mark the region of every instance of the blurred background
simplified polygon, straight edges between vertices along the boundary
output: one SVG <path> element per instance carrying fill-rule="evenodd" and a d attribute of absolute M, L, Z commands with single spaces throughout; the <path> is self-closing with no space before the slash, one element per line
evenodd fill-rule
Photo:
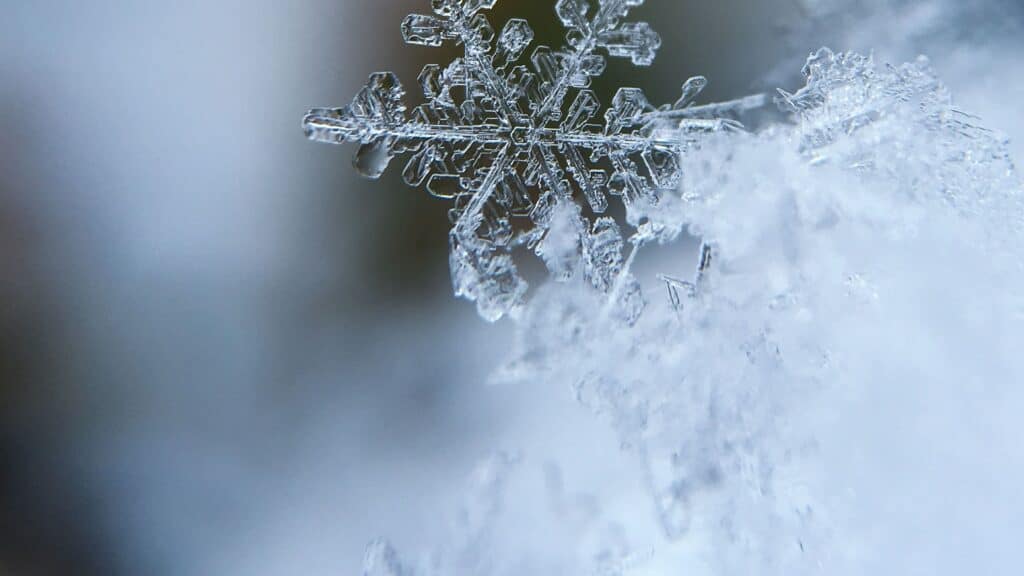
<path fill-rule="evenodd" d="M 346 104 L 374 70 L 395 70 L 410 88 L 424 63 L 449 61 L 454 51 L 403 46 L 398 26 L 406 13 L 428 11 L 428 0 L 229 0 L 129 1 L 11 0 L 0 11 L 0 454 L 0 574 L 356 574 L 366 541 L 383 533 L 410 544 L 435 528 L 456 483 L 476 460 L 504 442 L 531 408 L 521 392 L 486 386 L 487 376 L 507 355 L 510 326 L 483 324 L 470 304 L 453 300 L 448 279 L 446 204 L 402 185 L 396 169 L 379 182 L 360 181 L 350 166 L 353 150 L 307 143 L 298 124 L 311 106 Z M 1014 2 L 984 2 L 966 18 L 942 18 L 945 2 L 869 2 L 850 13 L 838 2 L 783 0 L 650 0 L 635 16 L 652 22 L 665 39 L 659 60 L 647 70 L 616 61 L 595 88 L 605 102 L 619 85 L 643 86 L 653 102 L 672 102 L 686 77 L 703 73 L 712 81 L 706 99 L 727 99 L 774 87 L 798 86 L 800 63 L 817 46 L 889 50 L 895 59 L 928 48 L 929 39 L 955 37 L 975 47 L 974 21 L 1020 22 Z M 530 19 L 541 41 L 558 43 L 561 33 L 550 1 L 500 1 L 490 20 L 497 28 L 512 15 Z M 905 33 L 896 38 L 866 24 L 895 3 Z M 1019 80 L 1006 83 L 991 112 L 1006 111 L 1024 95 Z M 959 70 L 974 67 L 974 53 L 931 54 Z M 957 72 L 968 99 L 990 92 L 979 78 Z M 994 48 L 986 54 L 1010 62 L 1014 57 Z"/>

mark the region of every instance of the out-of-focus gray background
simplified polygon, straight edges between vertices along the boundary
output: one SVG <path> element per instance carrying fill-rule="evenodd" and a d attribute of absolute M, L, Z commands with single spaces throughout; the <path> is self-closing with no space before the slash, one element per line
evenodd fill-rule
<path fill-rule="evenodd" d="M 307 143 L 298 124 L 310 106 L 346 104 L 372 71 L 394 69 L 411 88 L 422 64 L 447 61 L 454 52 L 403 46 L 398 26 L 405 13 L 429 10 L 428 0 L 198 1 L 7 1 L 0 12 L 0 453 L 0 574 L 246 574 L 355 573 L 365 542 L 385 532 L 410 541 L 431 528 L 444 504 L 421 496 L 440 493 L 501 437 L 509 409 L 501 394 L 483 386 L 488 372 L 503 359 L 509 327 L 484 325 L 468 304 L 451 299 L 447 273 L 447 205 L 401 185 L 395 170 L 378 183 L 362 181 L 351 170 L 351 150 Z M 635 16 L 653 22 L 665 40 L 659 61 L 648 70 L 615 63 L 596 88 L 606 98 L 620 85 L 641 85 L 655 102 L 672 101 L 688 75 L 709 76 L 708 99 L 737 97 L 772 85 L 795 86 L 800 61 L 821 37 L 794 35 L 806 13 L 793 0 L 650 1 Z M 560 31 L 550 1 L 503 1 L 493 13 L 495 28 L 512 15 L 528 17 L 542 40 L 558 41 Z"/>

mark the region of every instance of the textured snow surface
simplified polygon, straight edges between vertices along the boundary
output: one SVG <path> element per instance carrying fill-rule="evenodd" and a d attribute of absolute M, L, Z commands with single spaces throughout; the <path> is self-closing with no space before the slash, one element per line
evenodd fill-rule
<path fill-rule="evenodd" d="M 924 58 L 898 67 L 879 65 L 869 56 L 820 50 L 807 61 L 805 88 L 778 97 L 791 120 L 755 134 L 721 132 L 682 157 L 682 190 L 646 214 L 653 237 L 685 229 L 712 246 L 713 263 L 695 284 L 669 279 L 633 326 L 608 312 L 607 298 L 580 279 L 546 285 L 523 313 L 515 358 L 495 377 L 501 384 L 541 390 L 537 402 L 568 391 L 614 431 L 618 444 L 605 457 L 622 467 L 567 507 L 559 495 L 528 515 L 529 490 L 507 488 L 531 474 L 506 456 L 484 464 L 469 501 L 470 535 L 445 546 L 413 574 L 1012 574 L 1020 563 L 1017 539 L 1024 528 L 1024 504 L 1016 491 L 1024 477 L 1024 460 L 1015 442 L 1024 371 L 1019 352 L 1024 330 L 1022 188 L 1003 138 L 957 107 Z M 563 254 L 599 254 L 574 243 L 589 230 L 568 207 L 560 213 L 542 252 L 562 268 L 574 266 Z M 658 263 L 670 270 L 685 269 L 683 249 Z M 549 465 L 546 483 L 561 488 L 559 466 Z"/>
<path fill-rule="evenodd" d="M 805 63 L 803 88 L 776 93 L 782 119 L 750 134 L 731 121 L 695 122 L 754 105 L 748 100 L 707 107 L 692 106 L 706 80 L 689 80 L 677 105 L 655 109 L 634 89 L 622 89 L 605 113 L 605 127 L 588 124 L 600 107 L 569 71 L 586 69 L 594 47 L 574 44 L 588 25 L 634 34 L 633 62 L 645 65 L 656 46 L 649 28 L 618 20 L 640 0 L 556 3 L 570 46 L 560 59 L 541 46 L 530 74 L 554 70 L 540 96 L 523 93 L 497 107 L 514 76 L 486 79 L 523 54 L 533 35 L 523 21 L 510 22 L 494 47 L 481 13 L 490 3 L 467 0 L 470 28 L 446 1 L 434 2 L 436 15 L 406 20 L 407 40 L 429 44 L 456 39 L 468 53 L 445 71 L 425 69 L 427 109 L 409 121 L 393 76 L 375 76 L 354 108 L 313 111 L 312 135 L 326 141 L 361 141 L 360 164 L 375 176 L 395 153 L 411 152 L 412 185 L 456 177 L 451 266 L 457 293 L 475 300 L 487 319 L 513 314 L 517 340 L 508 362 L 492 376 L 495 386 L 519 391 L 522 426 L 467 479 L 461 506 L 416 548 L 398 553 L 383 539 L 368 547 L 364 573 L 371 576 L 447 575 L 1016 574 L 1024 563 L 1017 541 L 1024 530 L 1024 454 L 1017 444 L 1024 377 L 1024 190 L 1011 156 L 1018 147 L 1001 130 L 1022 136 L 1013 94 L 1021 94 L 1019 43 L 1003 29 L 990 39 L 965 22 L 990 22 L 1013 7 L 995 0 L 977 8 L 945 0 L 851 2 L 826 0 L 802 1 L 810 21 L 853 52 L 815 51 Z M 545 263 L 552 279 L 529 297 L 509 252 L 525 245 Z M 464 84 L 470 92 L 457 111 L 433 83 Z M 619 222 L 606 213 L 606 193 L 621 196 L 627 213 Z M 471 160 L 461 173 L 443 165 L 459 145 Z M 704 243 L 697 275 L 687 237 Z M 921 51 L 941 56 L 940 75 Z M 526 229 L 511 224 L 514 217 L 527 217 Z M 480 147 L 458 144 L 467 133 Z"/>

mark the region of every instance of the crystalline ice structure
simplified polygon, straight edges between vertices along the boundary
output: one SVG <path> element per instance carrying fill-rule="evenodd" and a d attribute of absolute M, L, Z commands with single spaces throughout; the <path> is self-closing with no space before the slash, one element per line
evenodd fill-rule
<path fill-rule="evenodd" d="M 407 115 L 404 89 L 393 73 L 375 73 L 349 107 L 311 110 L 303 121 L 306 133 L 313 140 L 330 143 L 358 142 L 356 166 L 362 175 L 377 179 L 396 155 L 408 156 L 403 174 L 406 183 L 452 201 L 451 272 L 456 295 L 475 301 L 482 316 L 494 321 L 519 308 L 528 289 L 509 253 L 520 245 L 538 251 L 550 229 L 556 207 L 565 201 L 585 205 L 597 219 L 609 209 L 609 195 L 621 198 L 635 223 L 644 209 L 657 204 L 663 191 L 675 188 L 679 179 L 679 156 L 699 133 L 736 127 L 737 123 L 719 118 L 762 103 L 758 97 L 713 106 L 692 106 L 707 81 L 701 77 L 688 80 L 677 104 L 654 108 L 639 88 L 621 88 L 601 119 L 601 103 L 589 87 L 592 78 L 605 72 L 607 57 L 629 58 L 637 66 L 651 65 L 662 40 L 648 24 L 625 21 L 630 11 L 645 0 L 558 0 L 554 10 L 567 31 L 567 45 L 558 50 L 539 45 L 525 58 L 535 35 L 526 20 L 512 19 L 496 34 L 484 11 L 493 7 L 496 0 L 433 0 L 433 15 L 410 14 L 401 25 L 406 43 L 433 47 L 452 42 L 464 48 L 464 55 L 446 66 L 429 64 L 418 77 L 426 102 Z M 581 247 L 590 244 L 589 234 L 600 235 L 603 247 L 624 245 L 618 228 L 597 222 L 587 227 L 580 221 L 574 232 Z M 591 269 L 580 250 L 585 275 L 597 289 L 612 291 L 617 284 L 609 275 L 611 268 Z M 563 258 L 545 258 L 553 274 L 564 281 L 574 269 Z M 642 302 L 636 282 L 624 276 L 618 284 L 627 288 L 630 309 Z M 628 267 L 617 267 L 613 274 L 629 274 Z M 615 260 L 606 253 L 599 261 Z"/>
<path fill-rule="evenodd" d="M 662 275 L 668 294 L 632 326 L 610 322 L 594 312 L 593 296 L 565 286 L 548 286 L 531 301 L 521 321 L 516 360 L 504 374 L 517 383 L 571 384 L 578 400 L 614 427 L 622 446 L 642 459 L 644 483 L 669 549 L 709 543 L 715 574 L 862 574 L 917 553 L 930 568 L 938 563 L 930 545 L 921 547 L 905 526 L 944 518 L 943 507 L 903 506 L 922 492 L 958 496 L 960 480 L 933 489 L 928 465 L 899 491 L 900 477 L 882 464 L 887 457 L 861 454 L 872 466 L 863 479 L 847 482 L 849 448 L 882 453 L 938 394 L 959 419 L 962 402 L 983 404 L 984 390 L 1017 390 L 1021 367 L 1016 350 L 1024 327 L 1020 310 L 1024 246 L 1024 193 L 1004 138 L 955 106 L 952 95 L 923 58 L 898 66 L 878 65 L 871 56 L 821 50 L 809 57 L 801 90 L 780 93 L 779 104 L 791 117 L 758 133 L 721 133 L 705 139 L 681 158 L 683 185 L 650 213 L 648 225 L 690 229 L 714 246 L 715 262 L 697 282 Z M 627 266 L 620 255 L 623 247 L 600 248 L 607 240 L 595 229 L 583 258 L 605 259 L 612 270 Z M 943 416 L 915 440 L 924 455 L 937 437 L 957 442 L 963 428 L 942 436 L 954 418 Z M 863 428 L 886 422 L 869 450 L 863 447 Z M 675 565 L 641 572 L 677 574 Z M 893 449 L 899 461 L 922 456 Z M 1004 503 L 993 497 L 991 506 L 1001 518 Z M 914 408 L 891 410 L 895 397 Z M 865 488 L 860 494 L 835 488 L 849 485 Z M 1002 528 L 993 528 L 984 539 L 999 538 Z M 868 518 L 869 529 L 850 518 Z M 961 455 L 973 459 L 974 446 Z M 956 538 L 973 538 L 965 529 Z"/>

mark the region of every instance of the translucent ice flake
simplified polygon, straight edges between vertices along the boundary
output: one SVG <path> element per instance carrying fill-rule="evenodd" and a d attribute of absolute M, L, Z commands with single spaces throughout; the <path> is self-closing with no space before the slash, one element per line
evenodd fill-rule
<path fill-rule="evenodd" d="M 395 156 L 409 156 L 403 173 L 406 183 L 452 201 L 451 266 L 456 294 L 475 301 L 483 317 L 495 321 L 522 305 L 527 289 L 509 253 L 521 245 L 538 252 L 558 279 L 568 279 L 580 267 L 596 288 L 609 293 L 623 267 L 606 265 L 614 259 L 607 251 L 623 242 L 602 242 L 596 260 L 586 248 L 589 234 L 608 234 L 612 229 L 606 222 L 567 238 L 564 222 L 553 216 L 555 207 L 567 202 L 587 207 L 597 217 L 607 212 L 610 195 L 622 198 L 630 223 L 659 202 L 664 192 L 678 186 L 680 156 L 700 134 L 736 128 L 739 124 L 723 118 L 763 103 L 764 99 L 757 97 L 711 106 L 692 106 L 707 82 L 702 76 L 688 81 L 678 102 L 655 109 L 639 88 L 621 88 L 602 117 L 600 100 L 589 88 L 592 79 L 605 71 L 608 57 L 627 58 L 637 66 L 651 65 L 662 40 L 647 23 L 626 22 L 629 12 L 645 0 L 558 0 L 554 10 L 567 31 L 566 46 L 558 50 L 543 45 L 528 51 L 535 34 L 525 19 L 511 19 L 497 33 L 484 11 L 493 7 L 495 0 L 433 0 L 433 14 L 407 16 L 400 29 L 407 43 L 434 47 L 455 42 L 465 53 L 447 66 L 427 65 L 418 78 L 426 103 L 407 114 L 403 88 L 394 73 L 376 73 L 348 107 L 311 110 L 303 122 L 307 135 L 314 140 L 330 143 L 354 142 L 360 145 L 355 164 L 361 175 L 378 179 Z M 637 283 L 624 277 L 620 283 L 634 312 L 642 298 Z M 547 239 L 554 222 L 563 228 L 557 241 Z"/>

